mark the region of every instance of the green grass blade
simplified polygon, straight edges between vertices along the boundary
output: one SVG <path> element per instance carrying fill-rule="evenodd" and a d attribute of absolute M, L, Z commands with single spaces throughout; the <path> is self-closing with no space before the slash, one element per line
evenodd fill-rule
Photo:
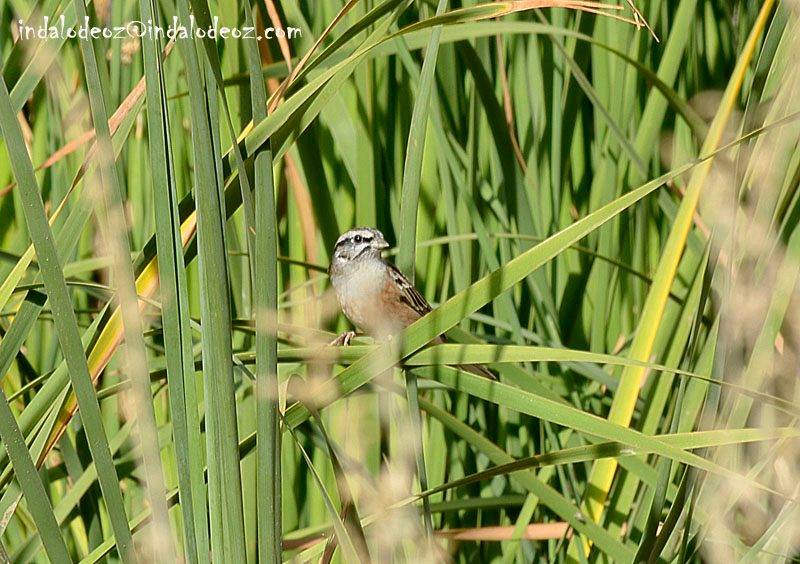
<path fill-rule="evenodd" d="M 689 232 L 702 188 L 710 171 L 711 163 L 706 161 L 693 172 L 688 189 L 680 207 L 679 216 L 673 226 L 654 277 L 654 281 L 643 309 L 637 333 L 631 348 L 631 357 L 638 360 L 646 360 L 650 355 L 664 308 Z M 747 69 L 774 3 L 768 0 L 761 7 L 761 15 L 750 33 L 746 47 L 740 57 L 717 114 L 703 145 L 703 152 L 715 151 L 720 145 L 723 133 L 738 95 Z M 627 426 L 630 421 L 644 371 L 632 367 L 624 372 L 608 420 Z M 604 503 L 616 469 L 615 461 L 611 459 L 599 462 L 593 467 L 588 486 L 592 492 L 586 503 L 586 510 L 596 522 L 600 520 Z"/>
<path fill-rule="evenodd" d="M 351 538 L 331 498 L 326 489 L 323 481 L 315 468 L 311 459 L 297 437 L 293 429 L 288 429 L 294 439 L 311 473 L 314 480 L 322 495 L 326 510 L 332 522 L 339 545 L 342 549 L 343 557 L 346 562 L 360 562 L 358 555 Z"/>
<path fill-rule="evenodd" d="M 436 487 L 424 492 L 419 496 L 431 496 L 437 493 L 490 479 L 494 477 L 530 469 L 562 464 L 573 464 L 579 462 L 606 458 L 643 455 L 649 453 L 643 450 L 634 449 L 619 443 L 606 442 L 538 455 L 497 466 Z M 676 433 L 660 436 L 659 440 L 676 447 L 687 450 L 731 445 L 752 442 L 773 440 L 800 436 L 800 430 L 789 427 L 770 429 L 751 428 L 745 429 L 720 429 L 706 432 Z"/>
<path fill-rule="evenodd" d="M 433 87 L 440 39 L 442 28 L 438 26 L 432 29 L 426 50 L 411 120 L 403 176 L 400 211 L 401 215 L 398 266 L 413 283 L 416 245 L 417 222 L 422 164 Z M 406 392 L 417 460 L 417 472 L 421 490 L 427 489 L 427 476 L 422 443 L 422 429 L 417 398 L 418 394 L 416 376 L 413 372 L 406 372 Z M 423 514 L 425 527 L 429 538 L 434 534 L 429 502 L 426 498 L 423 502 Z M 436 16 L 440 16 L 447 8 L 448 0 L 439 0 L 436 11 Z"/>
<path fill-rule="evenodd" d="M 76 320 L 53 240 L 52 232 L 48 224 L 40 192 L 15 114 L 12 109 L 5 82 L 0 79 L 0 122 L 19 189 L 21 199 L 25 202 L 25 213 L 30 235 L 36 251 L 63 353 L 67 363 L 72 384 L 80 406 L 81 419 L 88 435 L 90 449 L 99 469 L 101 486 L 121 556 L 126 560 L 132 559 L 132 540 L 124 510 L 124 505 L 117 475 L 111 457 L 99 407 L 83 350 Z"/>
<path fill-rule="evenodd" d="M 112 253 L 115 284 L 124 328 L 126 369 L 133 383 L 133 402 L 137 413 L 139 436 L 143 453 L 143 465 L 148 497 L 154 513 L 154 523 L 158 530 L 152 532 L 151 545 L 144 549 L 148 555 L 152 549 L 155 559 L 171 559 L 173 552 L 172 535 L 163 535 L 163 528 L 169 529 L 162 464 L 157 443 L 157 427 L 151 394 L 142 320 L 140 314 L 133 267 L 130 261 L 130 242 L 128 236 L 128 223 L 124 211 L 124 197 L 120 185 L 111 136 L 108 124 L 108 113 L 95 50 L 92 41 L 81 41 L 81 48 L 92 116 L 98 148 L 99 187 L 104 213 L 99 217 L 104 217 L 108 223 L 102 227 Z M 76 15 L 81 22 L 88 18 L 84 0 L 74 0 Z"/>
<path fill-rule="evenodd" d="M 281 444 L 278 398 L 277 339 L 274 328 L 278 297 L 278 235 L 274 196 L 273 157 L 269 139 L 262 151 L 256 154 L 254 166 L 255 212 L 255 256 L 251 266 L 254 280 L 254 304 L 256 335 L 256 425 L 257 441 L 256 466 L 258 473 L 256 479 L 256 490 L 258 554 L 260 562 L 275 564 L 282 560 L 282 512 L 281 495 L 282 471 L 280 458 Z M 253 120 L 255 125 L 267 118 L 267 93 L 260 69 L 260 55 L 255 41 L 248 41 L 246 45 L 249 70 Z M 252 24 L 249 8 L 245 8 L 247 24 Z"/>
<path fill-rule="evenodd" d="M 398 268 L 406 274 L 413 283 L 414 277 L 414 266 L 420 181 L 429 115 L 442 27 L 438 26 L 432 28 L 427 46 L 417 89 L 409 133 L 403 173 L 400 214 L 401 219 L 398 260 Z M 436 11 L 436 16 L 440 16 L 447 8 L 448 0 L 439 0 Z"/>
<path fill-rule="evenodd" d="M 245 560 L 245 548 L 241 478 L 236 449 L 237 420 L 232 361 L 230 295 L 225 228 L 225 204 L 221 197 L 223 181 L 219 176 L 221 167 L 217 136 L 214 132 L 216 115 L 214 111 L 216 102 L 208 97 L 216 95 L 212 87 L 209 94 L 207 81 L 213 79 L 200 69 L 195 42 L 179 42 L 187 73 L 198 78 L 190 82 L 190 98 L 194 162 L 196 166 L 194 192 L 197 204 L 198 262 L 200 282 L 203 364 L 206 411 L 206 449 L 208 464 L 208 483 L 211 553 L 211 560 L 226 559 L 240 562 Z M 189 10 L 187 0 L 178 1 L 180 21 L 189 27 Z"/>
<path fill-rule="evenodd" d="M 404 357 L 414 352 L 454 326 L 460 321 L 520 281 L 563 251 L 599 227 L 661 186 L 670 179 L 680 175 L 713 158 L 714 152 L 657 178 L 609 203 L 530 249 L 454 296 L 435 310 L 413 324 L 406 330 L 400 353 Z M 343 393 L 349 393 L 372 379 L 376 374 L 391 367 L 395 361 L 387 345 L 383 345 L 374 351 L 358 360 L 338 376 Z M 309 417 L 306 408 L 296 403 L 287 410 L 286 420 L 294 427 Z M 746 138 L 741 138 L 733 143 L 741 143 Z M 790 120 L 781 120 L 776 126 Z"/>
<path fill-rule="evenodd" d="M 633 555 L 633 551 L 621 543 L 619 539 L 612 537 L 598 525 L 586 519 L 577 506 L 571 502 L 556 489 L 543 482 L 531 473 L 522 473 L 515 476 L 515 480 L 528 491 L 537 497 L 560 517 L 572 525 L 576 530 L 588 536 L 613 559 L 619 561 L 629 561 Z M 513 459 L 504 450 L 457 418 L 428 401 L 421 400 L 420 404 L 430 415 L 443 422 L 449 430 L 466 440 L 472 448 L 484 454 L 496 465 L 511 463 Z"/>
<path fill-rule="evenodd" d="M 148 39 L 143 41 L 143 52 L 147 92 L 147 110 L 150 158 L 153 180 L 158 265 L 162 305 L 161 312 L 164 335 L 170 405 L 178 472 L 178 483 L 187 561 L 191 563 L 204 561 L 209 549 L 205 484 L 202 471 L 203 448 L 199 421 L 196 411 L 197 399 L 195 391 L 194 364 L 189 314 L 189 300 L 178 214 L 178 199 L 173 166 L 174 159 L 167 126 L 170 111 L 167 106 L 161 50 L 158 42 Z M 155 21 L 156 10 L 153 1 L 141 0 L 139 5 L 143 21 Z"/>
<path fill-rule="evenodd" d="M 23 436 L 7 402 L 5 393 L 0 389 L 0 435 L 13 465 L 16 477 L 19 483 L 50 560 L 56 562 L 69 562 L 70 558 L 44 487 L 32 460 Z M 9 331 L 0 342 L 0 375 L 5 374 L 27 335 L 34 324 L 46 300 L 45 296 L 36 292 L 30 292 L 21 306 Z"/>

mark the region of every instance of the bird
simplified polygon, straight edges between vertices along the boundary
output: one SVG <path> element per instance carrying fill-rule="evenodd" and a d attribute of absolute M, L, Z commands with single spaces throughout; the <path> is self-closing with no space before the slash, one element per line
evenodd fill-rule
<path fill-rule="evenodd" d="M 369 227 L 357 227 L 342 234 L 335 243 L 328 273 L 339 304 L 346 317 L 360 330 L 377 340 L 387 340 L 431 311 L 432 307 L 401 271 L 382 257 L 382 252 L 390 246 L 379 230 Z M 457 365 L 461 369 L 480 376 L 495 379 L 495 375 L 482 365 Z M 356 332 L 347 330 L 330 344 L 337 345 L 349 345 Z M 435 343 L 447 342 L 443 336 L 439 336 Z"/>

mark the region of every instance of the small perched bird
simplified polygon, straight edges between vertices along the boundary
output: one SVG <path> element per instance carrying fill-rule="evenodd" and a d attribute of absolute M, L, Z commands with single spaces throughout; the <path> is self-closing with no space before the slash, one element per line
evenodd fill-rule
<path fill-rule="evenodd" d="M 382 258 L 381 252 L 389 246 L 381 232 L 370 227 L 359 227 L 346 232 L 336 242 L 329 270 L 329 275 L 339 303 L 346 317 L 359 329 L 376 339 L 383 340 L 399 332 L 432 310 L 431 306 L 402 273 L 393 265 Z M 481 365 L 465 365 L 458 367 L 478 375 L 494 379 L 494 375 Z M 348 345 L 355 335 L 354 331 L 348 331 L 335 340 L 333 344 Z M 436 342 L 445 342 L 443 337 L 439 337 Z"/>

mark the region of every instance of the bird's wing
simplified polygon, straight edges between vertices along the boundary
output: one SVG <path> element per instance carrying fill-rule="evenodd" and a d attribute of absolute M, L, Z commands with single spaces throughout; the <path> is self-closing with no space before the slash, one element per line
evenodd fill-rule
<path fill-rule="evenodd" d="M 420 317 L 432 311 L 432 307 L 430 305 L 415 287 L 411 283 L 402 272 L 393 265 L 387 262 L 389 273 L 397 287 L 400 291 L 399 298 L 402 302 L 416 312 Z"/>
<path fill-rule="evenodd" d="M 399 289 L 399 298 L 402 303 L 413 310 L 413 311 L 421 317 L 433 310 L 430 305 L 420 293 L 400 271 L 393 264 L 386 262 L 390 275 L 395 283 L 394 286 Z M 456 365 L 460 369 L 484 377 L 494 380 L 498 378 L 483 365 L 471 364 L 468 365 Z M 440 335 L 434 342 L 439 343 L 446 343 L 445 335 Z"/>

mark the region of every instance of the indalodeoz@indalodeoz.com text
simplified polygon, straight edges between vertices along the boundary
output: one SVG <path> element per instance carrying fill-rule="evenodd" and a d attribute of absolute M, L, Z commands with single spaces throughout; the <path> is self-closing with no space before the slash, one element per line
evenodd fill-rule
<path fill-rule="evenodd" d="M 83 40 L 104 38 L 108 39 L 147 38 L 165 38 L 169 40 L 196 38 L 223 39 L 280 39 L 284 38 L 291 39 L 302 37 L 302 29 L 293 27 L 280 28 L 270 27 L 264 28 L 263 33 L 258 33 L 255 27 L 235 27 L 219 26 L 219 16 L 213 16 L 211 25 L 207 27 L 198 26 L 194 16 L 190 15 L 188 27 L 178 22 L 178 16 L 173 16 L 172 21 L 166 28 L 155 24 L 150 20 L 144 22 L 135 20 L 119 26 L 92 26 L 86 16 L 82 25 L 69 25 L 63 13 L 58 19 L 53 21 L 46 15 L 40 24 L 28 25 L 20 19 L 16 23 L 18 36 L 21 40 L 46 39 L 79 39 Z"/>

